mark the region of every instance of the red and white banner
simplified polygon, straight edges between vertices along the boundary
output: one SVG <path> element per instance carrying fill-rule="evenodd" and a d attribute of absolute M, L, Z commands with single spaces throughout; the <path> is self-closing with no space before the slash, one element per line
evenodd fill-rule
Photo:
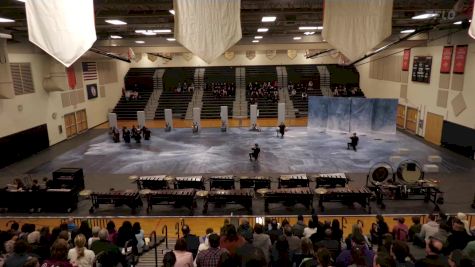
<path fill-rule="evenodd" d="M 451 67 L 452 56 L 453 50 L 453 46 L 447 46 L 443 48 L 441 63 L 440 72 L 441 73 L 450 73 Z"/>
<path fill-rule="evenodd" d="M 410 58 L 410 49 L 405 49 L 404 51 L 402 63 L 402 69 L 403 71 L 407 71 L 409 70 Z"/>
<path fill-rule="evenodd" d="M 76 79 L 75 70 L 72 64 L 70 67 L 66 68 L 67 75 L 68 79 L 68 84 L 70 88 L 71 89 L 75 89 L 75 88 L 77 84 Z"/>
<path fill-rule="evenodd" d="M 456 45 L 455 56 L 454 65 L 453 69 L 453 73 L 459 74 L 463 74 L 464 72 L 465 64 L 468 51 L 468 46 L 466 45 L 458 45 L 457 47 Z"/>

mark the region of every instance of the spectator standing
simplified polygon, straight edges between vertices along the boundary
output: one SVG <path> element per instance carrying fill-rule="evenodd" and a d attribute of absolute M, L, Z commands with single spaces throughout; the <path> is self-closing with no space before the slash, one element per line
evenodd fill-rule
<path fill-rule="evenodd" d="M 189 226 L 187 225 L 183 225 L 182 228 L 183 238 L 186 242 L 187 247 L 187 251 L 191 252 L 193 256 L 193 258 L 195 258 L 198 252 L 198 250 L 200 243 L 199 239 L 196 235 L 192 234 L 191 235 L 191 230 Z"/>
<path fill-rule="evenodd" d="M 383 236 L 388 233 L 389 233 L 389 228 L 387 224 L 384 220 L 384 218 L 382 215 L 378 214 L 376 217 L 377 221 L 377 227 L 378 227 L 377 231 L 378 245 L 381 245 L 383 240 Z"/>
<path fill-rule="evenodd" d="M 175 245 L 173 253 L 175 254 L 176 260 L 174 267 L 193 267 L 193 256 L 191 252 L 187 251 L 187 246 L 186 242 L 184 238 L 179 238 L 181 239 L 178 239 Z"/>
<path fill-rule="evenodd" d="M 145 246 L 145 241 L 144 232 L 141 228 L 141 226 L 139 222 L 135 222 L 133 226 L 133 231 L 135 235 L 135 237 L 137 241 L 137 250 L 139 254 L 143 253 Z"/>
<path fill-rule="evenodd" d="M 256 224 L 254 227 L 253 241 L 253 245 L 256 247 L 261 248 L 267 262 L 270 262 L 270 253 L 272 246 L 272 244 L 269 235 L 265 234 L 264 231 L 263 226 L 260 224 Z"/>
<path fill-rule="evenodd" d="M 318 247 L 324 247 L 328 249 L 331 254 L 331 258 L 332 257 L 334 261 L 336 258 L 339 254 L 341 250 L 340 241 L 336 240 L 333 238 L 333 234 L 331 229 L 326 229 L 324 235 L 325 233 L 325 235 L 324 239 L 316 243 L 317 248 Z"/>
<path fill-rule="evenodd" d="M 235 254 L 237 249 L 242 246 L 246 243 L 245 239 L 242 236 L 238 235 L 235 226 L 231 224 L 229 224 L 224 227 L 226 227 L 225 231 L 225 235 L 220 237 L 220 247 L 225 249 L 229 251 L 230 255 L 233 257 Z"/>
<path fill-rule="evenodd" d="M 304 229 L 308 226 L 304 223 L 304 219 L 302 215 L 298 215 L 297 219 L 297 223 L 292 226 L 292 231 L 294 235 L 300 238 L 302 238 L 304 234 Z"/>
<path fill-rule="evenodd" d="M 238 228 L 238 234 L 245 238 L 248 242 L 252 243 L 253 237 L 253 230 L 250 225 L 248 220 L 246 219 L 242 219 L 242 221 Z"/>
<path fill-rule="evenodd" d="M 392 230 L 392 234 L 395 240 L 407 241 L 408 239 L 408 234 L 409 230 L 407 226 L 407 225 L 404 224 L 405 220 L 403 217 L 399 217 L 401 218 L 397 218 L 397 224 L 394 226 Z"/>
<path fill-rule="evenodd" d="M 304 228 L 304 233 L 303 231 L 304 237 L 309 238 L 314 234 L 317 233 L 317 229 L 314 221 L 313 220 L 309 220 L 308 227 Z"/>
<path fill-rule="evenodd" d="M 196 262 L 197 267 L 218 267 L 221 263 L 225 261 L 224 256 L 225 258 L 228 252 L 224 249 L 219 248 L 220 240 L 218 235 L 213 233 L 208 236 L 209 244 L 210 247 L 206 250 L 202 251 L 197 255 Z"/>
<path fill-rule="evenodd" d="M 276 220 L 274 219 L 272 219 L 270 225 L 270 230 L 266 233 L 268 234 L 270 238 L 272 243 L 274 244 L 278 238 L 279 237 L 283 234 L 281 230 L 279 229 L 278 228 L 278 224 Z"/>

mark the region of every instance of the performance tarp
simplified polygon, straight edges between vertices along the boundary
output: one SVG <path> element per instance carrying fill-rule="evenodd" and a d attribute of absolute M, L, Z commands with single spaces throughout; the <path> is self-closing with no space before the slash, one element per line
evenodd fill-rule
<path fill-rule="evenodd" d="M 97 37 L 95 29 L 93 0 L 27 0 L 25 5 L 28 27 L 29 40 L 57 60 L 67 67 L 71 65 L 86 52 L 91 48 Z"/>
<path fill-rule="evenodd" d="M 392 31 L 392 16 L 393 0 L 359 0 L 355 1 L 341 0 L 325 0 L 324 5 L 323 36 L 326 41 L 336 49 L 343 53 L 350 61 L 354 61 L 362 57 L 369 51 L 390 35 Z"/>
<path fill-rule="evenodd" d="M 242 36 L 240 16 L 240 0 L 174 0 L 175 20 L 174 32 L 176 40 L 186 48 L 208 63 L 212 62 L 240 40 Z"/>

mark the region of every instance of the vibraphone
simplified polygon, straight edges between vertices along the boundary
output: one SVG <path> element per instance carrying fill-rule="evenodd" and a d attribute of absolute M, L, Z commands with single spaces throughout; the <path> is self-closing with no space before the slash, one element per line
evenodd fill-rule
<path fill-rule="evenodd" d="M 161 189 L 167 189 L 168 187 L 168 180 L 166 179 L 166 175 L 159 175 L 157 176 L 141 176 L 137 178 L 136 182 L 139 190 L 146 189 L 156 190 Z"/>
<path fill-rule="evenodd" d="M 333 188 L 339 186 L 345 187 L 347 183 L 348 185 L 349 179 L 345 174 L 346 173 L 329 173 L 327 174 L 320 174 L 316 176 L 316 186 L 317 188 L 322 187 L 331 187 Z"/>
<path fill-rule="evenodd" d="M 224 175 L 220 176 L 213 176 L 209 177 L 210 183 L 210 189 L 224 189 L 226 190 L 233 189 L 235 188 L 234 183 L 234 176 L 232 175 Z"/>
<path fill-rule="evenodd" d="M 123 206 L 121 205 L 126 205 L 132 209 L 132 214 L 135 214 L 137 208 L 143 205 L 140 195 L 138 191 L 131 191 L 125 190 L 127 191 L 116 190 L 118 191 L 102 192 L 93 192 L 91 195 L 92 206 L 88 212 L 93 213 L 97 209 L 98 209 L 100 204 L 112 204 L 116 207 Z"/>
<path fill-rule="evenodd" d="M 282 203 L 286 206 L 292 206 L 298 203 L 302 204 L 309 210 L 311 210 L 312 214 L 314 213 L 313 202 L 314 193 L 310 188 L 306 187 L 300 188 L 285 188 L 265 190 L 265 193 L 263 194 L 264 200 L 264 207 L 266 212 L 269 212 L 269 203 Z"/>
<path fill-rule="evenodd" d="M 306 174 L 293 174 L 289 175 L 281 175 L 279 178 L 279 183 L 278 187 L 281 188 L 286 188 L 305 187 L 309 187 L 309 179 L 308 179 Z"/>
<path fill-rule="evenodd" d="M 319 195 L 319 207 L 321 211 L 325 211 L 324 210 L 323 202 L 340 202 L 344 204 L 351 205 L 356 202 L 368 210 L 368 213 L 371 213 L 371 209 L 370 200 L 372 193 L 370 189 L 365 186 L 360 187 L 355 187 L 333 188 L 325 189 L 319 188 L 314 191 Z"/>
<path fill-rule="evenodd" d="M 146 194 L 147 201 L 148 205 L 147 208 L 147 212 L 150 213 L 154 205 L 168 205 L 172 204 L 176 207 L 184 206 L 190 210 L 190 215 L 193 215 L 194 209 L 196 205 L 195 198 L 196 190 L 191 188 L 187 189 L 167 189 L 150 191 L 150 192 Z"/>
<path fill-rule="evenodd" d="M 206 214 L 208 210 L 208 205 L 210 202 L 216 205 L 229 204 L 239 204 L 246 208 L 250 215 L 252 212 L 252 200 L 254 196 L 254 191 L 251 189 L 243 189 L 235 190 L 237 189 L 228 190 L 224 190 L 221 189 L 217 190 L 213 190 L 209 191 L 205 199 L 203 213 Z"/>
<path fill-rule="evenodd" d="M 204 190 L 205 188 L 203 176 L 187 176 L 185 177 L 177 177 L 176 176 L 174 185 L 175 189 L 181 189 L 192 188 L 200 190 Z"/>
<path fill-rule="evenodd" d="M 240 184 L 240 188 L 252 188 L 255 190 L 261 189 L 262 188 L 266 188 L 270 189 L 271 187 L 271 181 L 270 177 L 260 176 L 249 177 L 247 176 L 241 176 L 239 179 Z"/>

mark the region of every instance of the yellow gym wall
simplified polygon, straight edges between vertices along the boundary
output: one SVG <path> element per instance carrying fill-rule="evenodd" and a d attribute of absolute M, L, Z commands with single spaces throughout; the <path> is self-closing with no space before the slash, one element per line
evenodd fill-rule
<path fill-rule="evenodd" d="M 411 53 L 407 83 L 407 98 L 401 97 L 401 84 L 404 88 L 404 80 L 399 82 L 372 78 L 370 63 L 366 64 L 359 64 L 357 68 L 360 74 L 360 86 L 363 90 L 366 96 L 370 98 L 398 98 L 400 104 L 418 109 L 418 120 L 423 119 L 424 123 L 423 128 L 418 130 L 417 135 L 424 136 L 426 124 L 426 116 L 428 112 L 442 116 L 447 120 L 471 128 L 475 128 L 475 118 L 473 115 L 475 111 L 475 89 L 473 85 L 475 81 L 475 41 L 468 36 L 466 30 L 453 35 L 429 42 L 427 47 L 416 47 L 411 49 Z M 469 45 L 465 68 L 465 74 L 462 75 L 464 80 L 462 92 L 451 89 L 441 89 L 448 92 L 447 107 L 441 107 L 437 105 L 438 92 L 440 89 L 440 69 L 443 46 L 467 45 Z M 411 81 L 412 69 L 412 65 L 414 56 L 432 56 L 432 66 L 430 84 Z M 457 116 L 456 116 L 451 102 L 460 92 L 463 95 L 467 108 Z M 398 51 L 402 51 L 404 48 L 398 48 L 377 55 L 370 58 L 371 61 L 387 56 Z M 397 64 L 397 66 L 384 66 L 384 68 L 399 71 L 401 67 L 400 61 L 394 61 L 390 64 Z M 437 38 L 437 36 L 442 36 L 445 32 L 438 32 L 429 36 L 432 38 Z M 452 68 L 455 52 L 455 47 L 452 57 Z M 451 74 L 453 82 L 454 76 L 459 74 Z M 397 55 L 402 57 L 402 52 Z"/>
<path fill-rule="evenodd" d="M 9 59 L 10 63 L 31 63 L 31 67 L 32 75 L 35 91 L 34 93 L 16 96 L 12 99 L 0 99 L 0 121 L 2 121 L 2 126 L 0 129 L 0 137 L 8 135 L 28 129 L 46 123 L 48 126 L 48 133 L 50 141 L 50 146 L 66 139 L 66 134 L 63 116 L 69 113 L 85 109 L 87 114 L 88 127 L 91 128 L 107 121 L 107 115 L 109 110 L 115 106 L 122 93 L 123 82 L 123 78 L 129 67 L 128 63 L 122 62 L 116 60 L 118 77 L 116 83 L 105 84 L 106 97 L 102 98 L 99 95 L 96 99 L 87 100 L 86 84 L 99 82 L 83 82 L 82 90 L 84 90 L 85 98 L 85 102 L 63 108 L 61 97 L 62 92 L 48 92 L 44 90 L 43 83 L 43 79 L 49 72 L 49 67 L 48 63 L 51 58 L 40 50 L 30 45 L 12 45 L 7 47 L 9 54 Z M 98 59 L 86 59 L 82 61 L 99 61 L 108 60 L 105 58 Z M 58 126 L 62 125 L 63 131 L 60 135 Z M 57 114 L 56 119 L 52 117 L 53 112 Z M 66 88 L 63 92 L 67 92 L 70 89 Z M 20 104 L 23 109 L 19 108 Z"/>

